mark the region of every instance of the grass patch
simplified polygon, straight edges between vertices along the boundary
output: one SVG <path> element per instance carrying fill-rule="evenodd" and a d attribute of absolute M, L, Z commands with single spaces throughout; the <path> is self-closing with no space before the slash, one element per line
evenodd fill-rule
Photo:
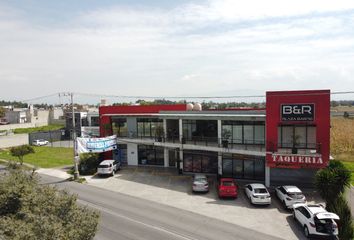
<path fill-rule="evenodd" d="M 50 168 L 62 166 L 69 165 L 73 164 L 73 149 L 69 148 L 53 147 L 34 147 L 35 153 L 24 156 L 24 162 L 31 164 L 38 167 L 45 168 Z M 11 155 L 9 150 L 0 151 L 0 159 L 9 160 L 13 160 L 18 161 L 18 158 Z"/>
<path fill-rule="evenodd" d="M 19 128 L 14 130 L 15 135 L 16 134 L 20 134 L 36 132 L 42 131 L 46 132 L 47 131 L 53 131 L 61 129 L 62 129 L 66 126 L 59 124 L 53 124 L 49 125 L 40 127 L 28 128 Z"/>

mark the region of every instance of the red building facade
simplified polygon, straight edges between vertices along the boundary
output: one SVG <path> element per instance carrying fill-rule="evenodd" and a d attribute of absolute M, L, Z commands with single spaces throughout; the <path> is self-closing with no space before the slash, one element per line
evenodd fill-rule
<path fill-rule="evenodd" d="M 266 154 L 267 166 L 273 168 L 322 168 L 328 165 L 330 150 L 330 90 L 314 90 L 312 91 L 287 91 L 267 92 L 266 97 Z M 286 129 L 286 141 L 281 139 L 284 135 L 284 129 Z"/>

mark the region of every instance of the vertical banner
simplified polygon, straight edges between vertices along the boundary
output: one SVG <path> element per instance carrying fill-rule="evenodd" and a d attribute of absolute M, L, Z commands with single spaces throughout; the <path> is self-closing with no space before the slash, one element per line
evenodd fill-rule
<path fill-rule="evenodd" d="M 116 135 L 106 137 L 102 138 L 86 138 L 78 137 L 77 140 L 77 154 L 91 152 L 98 153 L 105 152 L 117 149 L 117 142 Z"/>

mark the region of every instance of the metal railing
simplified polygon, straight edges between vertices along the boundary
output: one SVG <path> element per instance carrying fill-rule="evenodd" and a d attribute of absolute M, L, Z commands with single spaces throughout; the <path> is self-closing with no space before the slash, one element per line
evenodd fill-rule
<path fill-rule="evenodd" d="M 227 149 L 255 150 L 260 151 L 265 151 L 265 141 L 261 140 L 252 140 L 224 138 L 213 137 L 197 136 L 187 137 L 183 136 L 180 141 L 180 135 L 158 136 L 144 136 L 140 135 L 136 132 L 130 132 L 125 136 L 116 136 L 119 138 L 139 139 L 141 140 L 148 139 L 152 139 L 156 142 L 162 142 L 184 144 L 189 144 L 199 146 L 204 146 L 217 147 Z"/>

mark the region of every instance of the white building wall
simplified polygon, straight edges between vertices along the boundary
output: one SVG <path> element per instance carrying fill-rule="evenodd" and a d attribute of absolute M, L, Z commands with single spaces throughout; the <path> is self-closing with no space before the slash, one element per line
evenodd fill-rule
<path fill-rule="evenodd" d="M 127 164 L 130 165 L 138 165 L 138 146 L 137 144 L 129 143 L 127 145 Z"/>

